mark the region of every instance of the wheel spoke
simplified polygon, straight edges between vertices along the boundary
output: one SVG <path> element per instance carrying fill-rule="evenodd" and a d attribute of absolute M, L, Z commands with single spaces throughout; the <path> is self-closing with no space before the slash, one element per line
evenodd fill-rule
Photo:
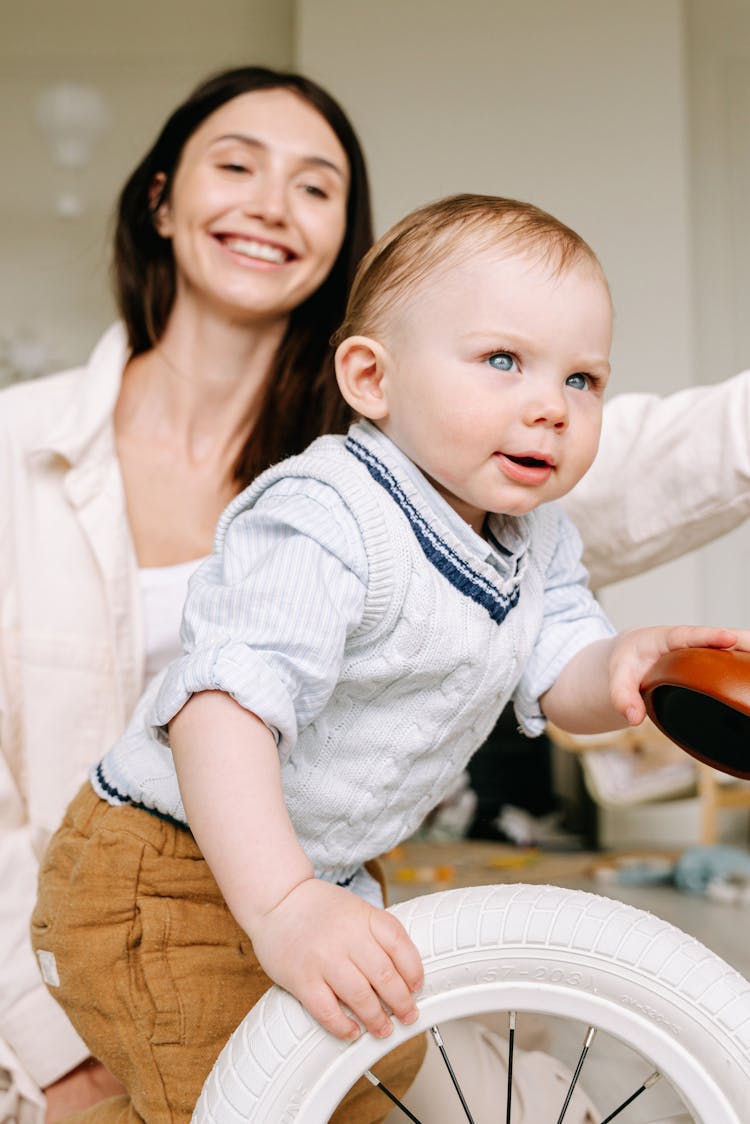
<path fill-rule="evenodd" d="M 595 1027 L 589 1027 L 557 1124 L 562 1124 L 567 1111 L 585 1061 L 597 1031 Z M 438 1026 L 433 1026 L 430 1030 L 447 1069 L 468 1121 L 474 1124 L 473 1118 L 445 1048 Z M 509 1039 L 507 1089 L 506 1096 L 506 1124 L 510 1124 L 512 1107 L 512 1080 L 516 1021 L 517 1013 L 511 1010 L 508 1014 Z M 662 1078 L 660 1072 L 654 1071 L 644 1082 L 607 1116 L 599 1124 L 609 1124 L 647 1090 Z M 370 1070 L 366 1070 L 364 1076 L 375 1086 L 414 1124 L 423 1124 L 392 1091 Z"/>
<path fill-rule="evenodd" d="M 506 1111 L 506 1124 L 511 1124 L 513 1060 L 515 1031 L 516 1011 L 510 1011 L 508 1016 L 509 1028 L 508 1071 L 507 1076 Z"/>
<path fill-rule="evenodd" d="M 404 1115 L 415 1124 L 421 1124 L 421 1122 L 376 1076 L 371 1070 L 365 1070 L 364 1076 L 374 1085 L 379 1088 Z"/>
<path fill-rule="evenodd" d="M 596 1028 L 590 1026 L 587 1032 L 585 1041 L 574 1073 L 560 1114 L 556 1124 L 562 1124 L 584 1063 L 586 1059 L 591 1045 L 596 1034 Z"/>
<path fill-rule="evenodd" d="M 600 1123 L 607 1124 L 614 1119 L 638 1097 L 660 1079 L 661 1074 L 656 1070 L 645 1082 Z"/>
<path fill-rule="evenodd" d="M 467 1103 L 445 1049 L 438 1026 L 432 1026 L 430 1031 L 437 1046 L 440 1052 L 460 1101 L 469 1124 L 475 1124 Z"/>

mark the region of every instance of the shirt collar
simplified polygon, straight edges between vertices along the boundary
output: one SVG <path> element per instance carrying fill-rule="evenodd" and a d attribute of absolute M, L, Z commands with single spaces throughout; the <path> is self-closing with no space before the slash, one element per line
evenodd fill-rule
<path fill-rule="evenodd" d="M 462 545 L 503 574 L 514 571 L 518 557 L 525 551 L 528 541 L 528 531 L 523 518 L 491 514 L 488 520 L 488 540 L 477 534 L 473 529 L 451 506 L 399 447 L 370 421 L 365 419 L 357 422 L 357 428 L 366 435 L 371 445 L 386 450 L 427 505 L 433 509 Z"/>

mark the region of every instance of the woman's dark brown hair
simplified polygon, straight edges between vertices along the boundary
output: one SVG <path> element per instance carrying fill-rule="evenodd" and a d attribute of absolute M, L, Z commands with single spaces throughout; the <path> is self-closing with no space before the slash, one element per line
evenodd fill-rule
<path fill-rule="evenodd" d="M 363 154 L 354 130 L 339 104 L 318 85 L 300 75 L 252 66 L 223 71 L 199 85 L 170 116 L 157 139 L 124 186 L 119 201 L 114 243 L 113 277 L 118 307 L 126 326 L 131 353 L 135 356 L 153 348 L 163 335 L 175 299 L 176 277 L 171 241 L 157 234 L 152 216 L 169 194 L 184 145 L 204 120 L 222 105 L 238 96 L 260 90 L 285 89 L 309 103 L 329 123 L 348 157 L 350 177 L 344 241 L 332 270 L 319 289 L 291 313 L 287 331 L 280 346 L 256 423 L 235 465 L 235 479 L 244 486 L 266 467 L 300 450 L 321 433 L 343 431 L 351 419 L 351 411 L 341 397 L 334 378 L 331 336 L 343 318 L 347 296 L 357 265 L 373 240 L 368 180 Z M 166 178 L 158 199 L 152 199 L 154 179 L 160 173 Z"/>

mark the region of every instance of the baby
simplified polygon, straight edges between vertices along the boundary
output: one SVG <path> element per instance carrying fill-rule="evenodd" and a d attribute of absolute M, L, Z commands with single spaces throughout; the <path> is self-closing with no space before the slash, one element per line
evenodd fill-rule
<path fill-rule="evenodd" d="M 241 975 L 254 979 L 238 1001 L 246 1007 L 275 980 L 293 993 L 330 1032 L 343 1039 L 391 1033 L 391 1017 L 412 1023 L 423 972 L 417 951 L 396 919 L 382 909 L 381 889 L 366 864 L 410 835 L 453 783 L 510 699 L 525 732 L 539 734 L 548 718 L 567 731 L 589 733 L 641 722 L 645 714 L 638 685 L 662 652 L 683 646 L 747 647 L 749 635 L 700 627 L 653 627 L 616 635 L 587 588 L 577 532 L 553 502 L 573 488 L 595 459 L 609 368 L 612 316 L 609 288 L 597 258 L 580 236 L 531 204 L 466 194 L 428 205 L 408 216 L 379 241 L 362 263 L 338 339 L 336 367 L 341 392 L 361 418 L 345 436 L 322 437 L 304 453 L 269 470 L 231 503 L 219 522 L 213 554 L 192 580 L 183 623 L 184 656 L 150 687 L 128 731 L 92 774 L 92 787 L 78 797 L 47 858 L 34 927 L 36 947 L 55 959 L 60 999 L 95 1052 L 129 1014 L 111 981 L 138 952 L 131 925 L 147 852 L 169 857 L 149 868 L 148 903 L 171 902 L 144 975 L 189 989 L 202 1019 L 215 1016 L 214 1044 L 200 1056 L 201 1080 L 238 1018 L 235 1009 L 215 1012 Z M 130 927 L 99 965 L 96 940 L 103 929 L 113 934 L 124 918 Z M 107 843 L 88 880 L 81 877 L 83 849 L 106 837 Z M 239 969 L 215 950 L 222 943 L 243 950 Z M 95 1004 L 108 1012 L 99 1038 L 89 1011 Z"/>

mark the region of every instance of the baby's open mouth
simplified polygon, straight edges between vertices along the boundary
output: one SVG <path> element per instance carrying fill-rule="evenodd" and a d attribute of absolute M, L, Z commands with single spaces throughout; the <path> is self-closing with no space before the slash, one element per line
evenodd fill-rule
<path fill-rule="evenodd" d="M 504 454 L 507 459 L 525 467 L 539 468 L 542 467 L 551 467 L 551 462 L 544 458 L 540 458 L 532 456 L 516 456 L 509 454 Z"/>

